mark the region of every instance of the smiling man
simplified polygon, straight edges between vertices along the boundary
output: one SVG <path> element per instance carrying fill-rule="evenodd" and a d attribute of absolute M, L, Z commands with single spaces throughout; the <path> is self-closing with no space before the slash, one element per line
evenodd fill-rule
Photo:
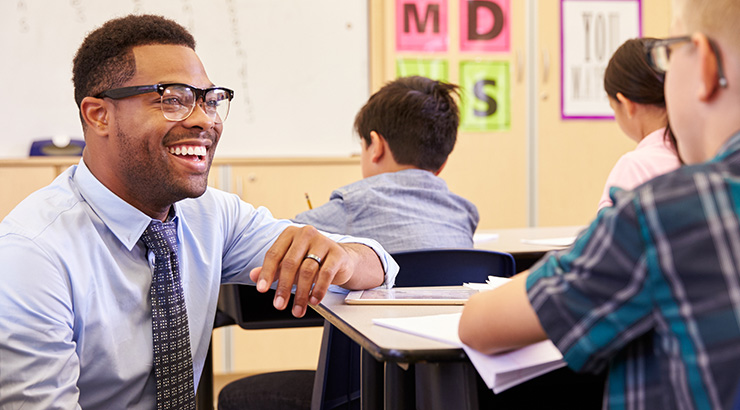
<path fill-rule="evenodd" d="M 463 311 L 459 330 L 461 341 L 487 354 L 514 348 L 547 338 L 553 341 L 570 367 L 581 372 L 596 372 L 609 368 L 603 407 L 614 409 L 732 409 L 740 386 L 740 199 L 740 43 L 740 3 L 736 0 L 674 0 L 673 38 L 652 42 L 645 48 L 655 69 L 666 73 L 665 90 L 668 113 L 682 158 L 689 165 L 654 179 L 628 192 L 618 192 L 614 206 L 603 211 L 569 249 L 549 254 L 529 271 L 519 274 L 507 286 L 472 297 Z"/>
<path fill-rule="evenodd" d="M 273 218 L 265 208 L 256 209 L 233 195 L 207 187 L 208 172 L 234 95 L 230 89 L 214 86 L 195 52 L 194 38 L 180 25 L 158 16 L 130 16 L 110 21 L 88 35 L 74 59 L 73 78 L 86 144 L 81 163 L 65 171 L 49 186 L 27 197 L 0 225 L 0 408 L 70 408 L 185 409 L 194 407 L 194 393 L 206 356 L 221 283 L 253 283 L 264 292 L 277 280 L 274 307 L 285 310 L 294 283 L 296 298 L 292 313 L 302 317 L 309 303 L 318 303 L 332 284 L 352 290 L 392 284 L 398 267 L 376 241 L 319 233 L 316 229 Z"/>

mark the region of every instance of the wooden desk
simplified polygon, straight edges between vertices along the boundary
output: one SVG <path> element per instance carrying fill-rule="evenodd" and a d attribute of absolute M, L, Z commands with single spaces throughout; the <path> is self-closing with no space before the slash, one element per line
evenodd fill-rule
<path fill-rule="evenodd" d="M 374 318 L 418 316 L 461 312 L 463 306 L 394 306 L 346 305 L 342 294 L 329 293 L 318 306 L 312 306 L 321 316 L 362 347 L 361 370 L 361 409 L 420 409 L 441 410 L 445 409 L 475 410 L 482 408 L 559 408 L 588 409 L 601 407 L 606 372 L 599 375 L 576 374 L 567 368 L 562 368 L 528 381 L 499 394 L 495 395 L 485 386 L 462 349 L 447 344 L 371 324 Z"/>
<path fill-rule="evenodd" d="M 344 294 L 329 293 L 315 309 L 328 321 L 362 347 L 361 376 L 361 400 L 363 409 L 404 409 L 413 408 L 436 409 L 477 409 L 477 374 L 463 350 L 447 344 L 378 326 L 372 324 L 372 319 L 386 317 L 406 317 L 460 312 L 463 306 L 361 306 L 344 304 Z"/>
<path fill-rule="evenodd" d="M 550 250 L 563 249 L 564 247 L 548 245 L 524 243 L 522 239 L 546 239 L 568 237 L 576 236 L 586 226 L 564 226 L 562 227 L 548 227 L 501 229 L 493 230 L 480 230 L 476 232 L 474 248 L 480 249 L 511 253 L 515 259 L 516 265 L 516 271 L 520 272 L 527 269 L 543 256 Z M 487 238 L 492 235 L 496 238 Z"/>

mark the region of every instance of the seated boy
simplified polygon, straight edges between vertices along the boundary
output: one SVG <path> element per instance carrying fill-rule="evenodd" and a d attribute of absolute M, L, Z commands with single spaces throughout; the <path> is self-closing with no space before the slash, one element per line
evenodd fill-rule
<path fill-rule="evenodd" d="M 390 253 L 429 248 L 469 248 L 473 246 L 473 235 L 479 219 L 476 207 L 469 201 L 449 191 L 445 182 L 437 176 L 442 170 L 455 143 L 459 121 L 459 112 L 453 96 L 456 92 L 457 86 L 417 76 L 400 78 L 387 84 L 372 96 L 356 116 L 355 129 L 361 138 L 362 149 L 361 160 L 363 179 L 334 191 L 326 205 L 299 214 L 294 218 L 295 222 L 311 225 L 328 232 L 368 237 L 378 240 Z"/>

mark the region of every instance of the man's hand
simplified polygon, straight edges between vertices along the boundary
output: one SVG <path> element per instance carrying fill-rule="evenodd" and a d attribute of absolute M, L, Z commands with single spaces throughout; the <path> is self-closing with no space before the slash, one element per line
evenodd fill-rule
<path fill-rule="evenodd" d="M 274 281 L 278 281 L 273 305 L 280 310 L 286 309 L 292 286 L 296 284 L 295 301 L 292 312 L 295 317 L 303 317 L 308 303 L 317 304 L 322 300 L 331 284 L 339 285 L 349 289 L 363 289 L 379 286 L 383 282 L 384 274 L 380 260 L 373 250 L 365 245 L 353 243 L 339 244 L 318 232 L 313 226 L 287 227 L 266 254 L 263 266 L 253 269 L 250 273 L 250 278 L 256 283 L 258 292 L 266 292 Z M 319 258 L 321 262 L 308 257 L 309 253 Z"/>

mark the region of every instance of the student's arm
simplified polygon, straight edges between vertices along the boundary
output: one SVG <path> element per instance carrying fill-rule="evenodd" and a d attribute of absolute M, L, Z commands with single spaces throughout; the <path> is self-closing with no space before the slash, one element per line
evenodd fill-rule
<path fill-rule="evenodd" d="M 475 349 L 488 354 L 514 349 L 546 339 L 547 335 L 540 324 L 539 320 L 527 297 L 526 286 L 526 280 L 530 271 L 526 271 L 517 275 L 508 283 L 494 290 L 479 293 L 471 297 L 465 305 L 459 325 L 459 336 L 462 342 Z"/>

